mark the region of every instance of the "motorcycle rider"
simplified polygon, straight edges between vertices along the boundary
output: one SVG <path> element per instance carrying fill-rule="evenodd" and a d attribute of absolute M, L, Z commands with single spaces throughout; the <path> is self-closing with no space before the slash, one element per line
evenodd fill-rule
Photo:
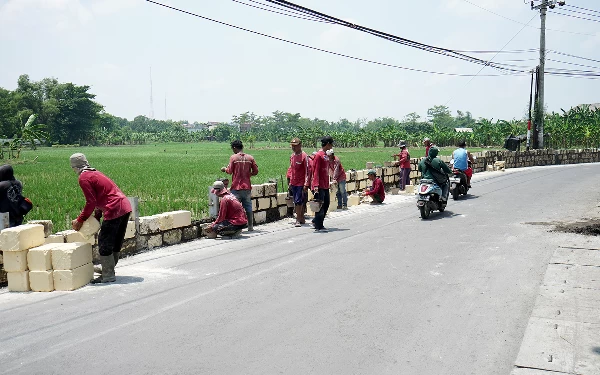
<path fill-rule="evenodd" d="M 435 180 L 429 168 L 426 164 L 427 159 L 431 162 L 431 166 L 440 172 L 448 174 L 452 173 L 452 171 L 447 164 L 437 157 L 439 150 L 437 147 L 433 146 L 429 150 L 429 154 L 426 159 L 425 157 L 419 162 L 418 169 L 422 174 L 422 179 L 426 179 Z M 438 184 L 442 190 L 442 200 L 447 201 L 449 185 L 447 179 L 446 182 L 442 184 Z"/>
<path fill-rule="evenodd" d="M 467 187 L 471 188 L 470 182 L 473 174 L 472 167 L 471 169 L 470 164 L 474 163 L 474 159 L 472 154 L 466 149 L 466 142 L 467 141 L 463 140 L 458 144 L 458 148 L 453 152 L 452 157 L 454 161 L 454 168 L 462 171 L 466 175 L 467 181 Z"/>

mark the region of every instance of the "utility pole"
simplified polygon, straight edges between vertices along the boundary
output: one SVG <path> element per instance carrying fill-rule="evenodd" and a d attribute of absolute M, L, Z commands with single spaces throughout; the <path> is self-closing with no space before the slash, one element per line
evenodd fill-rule
<path fill-rule="evenodd" d="M 545 33 L 546 29 L 546 17 L 548 8 L 554 9 L 556 5 L 563 6 L 565 5 L 565 1 L 553 0 L 531 0 L 531 9 L 539 10 L 540 12 L 541 23 L 540 32 L 540 44 L 539 83 L 539 97 L 537 105 L 538 111 L 536 118 L 538 123 L 536 124 L 537 132 L 537 142 L 533 141 L 537 148 L 544 148 L 544 134 L 543 130 L 544 124 L 544 87 L 545 65 L 546 43 Z M 534 4 L 539 1 L 539 6 Z"/>
<path fill-rule="evenodd" d="M 150 110 L 149 117 L 150 119 L 154 119 L 154 115 L 153 98 L 152 76 L 152 70 L 150 66 Z"/>

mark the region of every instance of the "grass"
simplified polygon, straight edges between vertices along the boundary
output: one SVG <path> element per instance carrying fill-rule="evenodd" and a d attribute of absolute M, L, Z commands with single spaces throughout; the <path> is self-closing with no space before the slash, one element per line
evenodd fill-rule
<path fill-rule="evenodd" d="M 231 152 L 228 143 L 202 143 L 180 144 L 170 143 L 139 146 L 49 148 L 23 151 L 20 160 L 10 161 L 15 171 L 15 177 L 24 183 L 23 194 L 33 201 L 34 207 L 25 220 L 53 220 L 55 231 L 70 229 L 70 221 L 77 217 L 86 202 L 77 182 L 78 177 L 69 166 L 69 156 L 76 152 L 84 152 L 91 165 L 111 178 L 127 196 L 137 196 L 140 200 L 140 215 L 145 216 L 175 210 L 190 210 L 195 220 L 208 216 L 207 199 L 208 188 L 214 180 L 228 176 L 219 169 L 228 163 Z M 257 144 L 254 149 L 245 150 L 256 158 L 260 173 L 251 179 L 254 184 L 267 182 L 271 179 L 285 178 L 291 152 L 287 144 Z M 374 162 L 379 165 L 390 160 L 393 153 L 397 153 L 397 148 L 356 148 L 336 150 L 336 155 L 340 158 L 345 169 L 364 169 L 366 162 Z M 410 149 L 411 158 L 424 156 L 424 149 Z M 449 155 L 453 151 L 449 148 L 441 151 L 441 155 Z M 304 149 L 309 154 L 313 149 Z"/>

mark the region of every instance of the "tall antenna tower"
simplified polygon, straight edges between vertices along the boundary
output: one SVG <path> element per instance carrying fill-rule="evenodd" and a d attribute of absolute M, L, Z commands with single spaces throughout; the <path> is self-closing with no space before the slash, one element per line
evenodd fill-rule
<path fill-rule="evenodd" d="M 152 77 L 152 70 L 150 66 L 150 110 L 149 117 L 150 119 L 154 119 L 153 99 Z"/>

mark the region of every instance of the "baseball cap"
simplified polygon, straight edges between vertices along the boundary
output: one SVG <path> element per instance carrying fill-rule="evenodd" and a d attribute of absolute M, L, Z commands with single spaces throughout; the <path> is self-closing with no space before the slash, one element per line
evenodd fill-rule
<path fill-rule="evenodd" d="M 301 140 L 297 137 L 293 138 L 290 142 L 290 145 L 295 145 L 293 146 L 300 145 L 302 144 Z"/>
<path fill-rule="evenodd" d="M 367 174 L 368 175 L 372 175 L 370 174 L 375 175 L 376 175 L 376 171 L 374 170 L 369 170 Z"/>
<path fill-rule="evenodd" d="M 218 180 L 213 183 L 213 185 L 211 191 L 212 194 L 220 195 L 226 192 L 225 186 L 223 182 L 223 181 Z"/>

